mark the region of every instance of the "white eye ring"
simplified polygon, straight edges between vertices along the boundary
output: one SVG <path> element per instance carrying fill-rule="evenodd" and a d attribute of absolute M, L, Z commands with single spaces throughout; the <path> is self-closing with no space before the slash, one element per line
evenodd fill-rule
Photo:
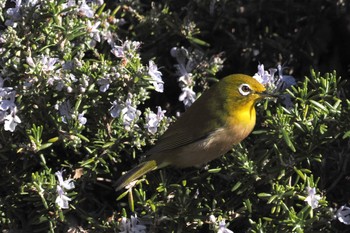
<path fill-rule="evenodd" d="M 250 94 L 252 90 L 251 91 L 251 87 L 247 84 L 242 84 L 238 87 L 240 88 L 238 89 L 241 95 L 246 96 Z"/>

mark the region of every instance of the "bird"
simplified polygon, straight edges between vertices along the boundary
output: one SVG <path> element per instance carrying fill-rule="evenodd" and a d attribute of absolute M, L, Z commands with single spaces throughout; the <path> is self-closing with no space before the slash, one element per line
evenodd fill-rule
<path fill-rule="evenodd" d="M 195 167 L 199 167 L 225 154 L 235 145 L 239 143 L 251 133 L 256 123 L 256 114 L 255 105 L 257 101 L 269 97 L 276 97 L 266 92 L 266 87 L 252 77 L 244 74 L 233 74 L 223 78 L 207 90 L 172 124 L 168 128 L 152 148 L 145 153 L 146 160 L 130 170 L 119 178 L 115 184 L 117 192 L 129 184 L 151 171 L 169 166 L 180 168 Z"/>

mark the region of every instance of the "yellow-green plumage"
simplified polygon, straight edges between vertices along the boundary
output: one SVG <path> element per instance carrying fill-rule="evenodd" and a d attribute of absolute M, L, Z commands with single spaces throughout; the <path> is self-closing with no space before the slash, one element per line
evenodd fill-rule
<path fill-rule="evenodd" d="M 241 74 L 236 74 L 225 77 L 205 92 L 192 105 L 178 120 L 173 123 L 157 142 L 155 146 L 148 151 L 145 155 L 149 155 L 147 161 L 139 165 L 121 177 L 117 182 L 117 190 L 121 189 L 129 183 L 150 171 L 155 169 L 164 167 L 169 165 L 182 168 L 184 167 L 199 166 L 208 162 L 224 154 L 231 149 L 234 144 L 237 144 L 247 137 L 253 129 L 255 125 L 256 114 L 254 105 L 257 100 L 263 98 L 268 95 L 262 93 L 266 88 L 253 78 L 249 76 Z"/>

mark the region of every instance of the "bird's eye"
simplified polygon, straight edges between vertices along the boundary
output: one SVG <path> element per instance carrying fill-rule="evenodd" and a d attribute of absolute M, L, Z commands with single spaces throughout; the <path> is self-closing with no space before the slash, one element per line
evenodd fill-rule
<path fill-rule="evenodd" d="M 249 95 L 251 93 L 251 89 L 249 85 L 247 84 L 242 84 L 241 86 L 240 84 L 239 90 L 240 94 L 244 96 Z"/>

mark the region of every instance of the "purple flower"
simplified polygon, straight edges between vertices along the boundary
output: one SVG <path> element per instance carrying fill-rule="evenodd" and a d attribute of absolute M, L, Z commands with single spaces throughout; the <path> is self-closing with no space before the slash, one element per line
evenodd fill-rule
<path fill-rule="evenodd" d="M 317 194 L 316 193 L 316 188 L 306 187 L 308 195 L 304 201 L 308 203 L 311 208 L 314 209 L 318 207 L 319 201 L 321 198 L 321 196 Z"/>
<path fill-rule="evenodd" d="M 342 206 L 338 209 L 336 213 L 336 217 L 337 217 L 339 221 L 347 225 L 350 225 L 350 208 L 344 205 Z"/>
<path fill-rule="evenodd" d="M 138 218 L 136 214 L 134 215 L 136 216 L 131 216 L 131 220 L 125 217 L 122 217 L 122 219 L 119 225 L 119 232 L 122 233 L 146 233 L 146 229 L 147 229 L 145 225 L 140 224 L 140 220 Z"/>
<path fill-rule="evenodd" d="M 277 70 L 275 69 L 269 69 L 269 72 L 264 69 L 264 65 L 263 64 L 259 64 L 258 67 L 258 72 L 254 74 L 253 78 L 254 78 L 259 82 L 265 86 L 272 85 L 274 84 L 274 75 Z"/>
<path fill-rule="evenodd" d="M 69 201 L 71 201 L 71 198 L 70 198 L 66 196 L 66 192 L 64 191 L 60 185 L 57 185 L 57 191 L 58 195 L 55 201 L 56 204 L 62 209 L 68 209 L 69 207 Z"/>
<path fill-rule="evenodd" d="M 162 76 L 162 74 L 158 69 L 156 64 L 151 60 L 149 62 L 149 69 L 148 73 L 151 77 L 152 79 L 152 83 L 155 88 L 156 91 L 159 92 L 163 92 L 164 90 L 164 83 L 161 76 Z"/>
<path fill-rule="evenodd" d="M 141 114 L 141 112 L 135 107 L 131 104 L 131 100 L 129 97 L 126 102 L 126 106 L 122 109 L 121 110 L 120 115 L 122 119 L 124 126 L 126 130 L 130 130 L 131 128 L 131 124 L 138 119 L 138 118 Z"/>
<path fill-rule="evenodd" d="M 65 190 L 70 190 L 74 188 L 75 188 L 75 186 L 72 179 L 63 180 L 62 171 L 58 171 L 54 174 L 57 176 L 59 184 L 57 186 L 57 191 L 58 195 L 55 202 L 61 209 L 68 209 L 69 207 L 69 201 L 71 201 L 71 198 L 67 197 L 66 194 Z"/>
<path fill-rule="evenodd" d="M 225 220 L 223 220 L 219 222 L 219 231 L 218 229 L 217 233 L 233 233 L 233 231 L 229 230 L 226 226 Z"/>
<path fill-rule="evenodd" d="M 93 18 L 94 16 L 94 12 L 90 6 L 86 4 L 86 1 L 84 0 L 82 0 L 82 2 L 80 6 L 78 11 L 79 11 L 80 14 L 86 16 L 88 18 Z"/>
<path fill-rule="evenodd" d="M 162 108 L 158 106 L 157 109 L 157 114 L 151 111 L 146 115 L 146 126 L 145 126 L 147 129 L 151 134 L 155 134 L 157 131 L 159 125 L 162 120 L 165 116 L 164 113 L 167 111 L 160 109 Z"/>
<path fill-rule="evenodd" d="M 63 180 L 63 173 L 62 171 L 58 171 L 54 174 L 57 176 L 59 183 L 59 185 L 65 189 L 66 190 L 70 190 L 74 188 L 75 188 L 75 186 L 73 182 L 73 179 L 71 179 Z"/>
<path fill-rule="evenodd" d="M 88 31 L 91 38 L 98 42 L 100 42 L 101 41 L 100 32 L 97 28 L 98 28 L 101 23 L 102 22 L 98 21 L 93 25 L 92 26 L 91 21 L 88 21 L 87 24 L 87 31 Z"/>
<path fill-rule="evenodd" d="M 4 129 L 7 131 L 14 132 L 15 129 L 18 124 L 22 122 L 21 121 L 19 117 L 13 113 L 9 114 L 3 119 L 5 120 L 4 125 Z"/>
<path fill-rule="evenodd" d="M 100 85 L 99 91 L 100 90 L 101 92 L 105 92 L 109 89 L 110 83 L 110 79 L 106 78 L 102 78 L 97 81 L 98 85 Z"/>
<path fill-rule="evenodd" d="M 117 57 L 120 58 L 124 57 L 125 55 L 123 46 L 121 46 L 113 45 L 112 50 L 111 48 L 111 53 Z"/>
<path fill-rule="evenodd" d="M 57 63 L 58 59 L 59 58 L 51 58 L 47 56 L 43 55 L 41 61 L 42 67 L 42 71 L 47 72 L 51 71 L 55 69 L 55 64 Z"/>
<path fill-rule="evenodd" d="M 59 105 L 59 108 L 58 109 L 60 114 L 62 118 L 62 122 L 67 123 L 67 119 L 68 120 L 72 119 L 73 111 L 73 109 L 72 108 L 69 100 L 68 100 Z"/>
<path fill-rule="evenodd" d="M 196 99 L 196 93 L 191 89 L 193 88 L 185 87 L 183 89 L 182 87 L 182 92 L 179 97 L 179 101 L 182 101 L 184 103 L 185 107 L 189 107 L 193 104 Z"/>
<path fill-rule="evenodd" d="M 20 19 L 22 16 L 20 12 L 21 4 L 22 4 L 22 0 L 11 0 L 16 3 L 14 8 L 8 8 L 6 12 L 10 19 L 6 20 L 5 23 L 6 26 L 16 27 L 16 21 L 20 20 Z"/>
<path fill-rule="evenodd" d="M 87 119 L 88 118 L 84 117 L 84 113 L 80 113 L 79 115 L 78 113 L 78 120 L 80 124 L 85 125 L 87 121 Z"/>

